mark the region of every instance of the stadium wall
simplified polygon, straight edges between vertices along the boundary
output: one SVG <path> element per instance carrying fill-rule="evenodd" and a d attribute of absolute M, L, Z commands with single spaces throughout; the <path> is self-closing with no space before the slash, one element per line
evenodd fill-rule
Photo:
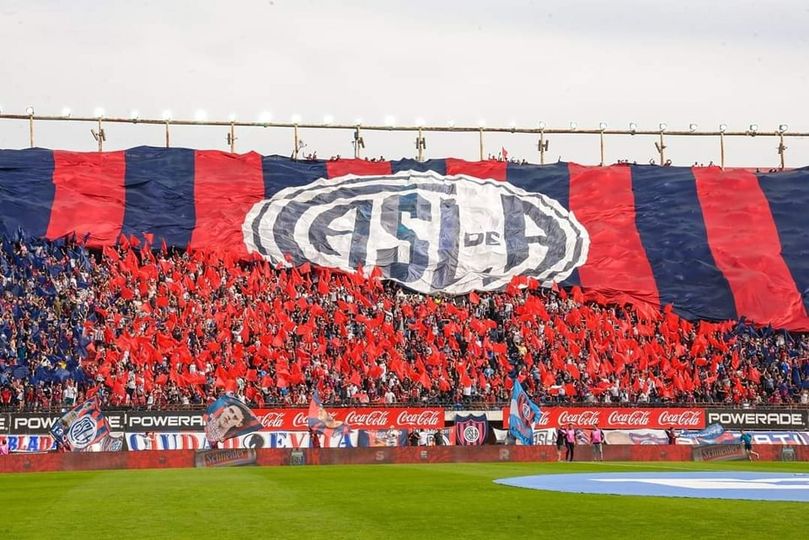
<path fill-rule="evenodd" d="M 315 465 L 447 463 L 556 461 L 557 455 L 554 446 L 483 446 L 479 447 L 417 447 L 330 449 L 256 449 L 256 464 L 262 466 Z M 70 471 L 114 469 L 194 468 L 198 452 L 187 450 L 172 451 L 19 454 L 0 456 L 0 473 Z M 620 445 L 604 447 L 604 461 L 692 461 L 694 448 L 680 445 L 666 446 Z M 784 459 L 784 451 L 789 448 L 790 459 L 809 462 L 809 446 L 760 446 L 755 448 L 761 455 L 761 460 L 776 461 Z M 592 461 L 592 449 L 588 446 L 578 446 L 576 450 L 576 461 Z"/>

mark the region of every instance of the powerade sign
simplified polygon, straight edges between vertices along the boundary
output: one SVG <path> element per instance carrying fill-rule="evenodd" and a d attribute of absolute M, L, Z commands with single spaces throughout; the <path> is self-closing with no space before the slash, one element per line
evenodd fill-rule
<path fill-rule="evenodd" d="M 708 424 L 719 423 L 726 429 L 763 430 L 790 430 L 806 428 L 809 424 L 809 410 L 781 410 L 707 409 L 706 414 L 706 420 Z"/>
<path fill-rule="evenodd" d="M 103 411 L 111 431 L 171 432 L 184 431 L 202 431 L 204 427 L 203 412 L 198 411 Z M 5 415 L 0 415 L 0 432 L 16 434 L 48 434 L 61 417 L 63 413 L 12 413 Z"/>
<path fill-rule="evenodd" d="M 307 263 L 350 271 L 360 268 L 379 267 L 383 277 L 422 293 L 464 294 L 474 290 L 495 290 L 507 285 L 514 276 L 532 277 L 541 282 L 561 282 L 587 259 L 590 241 L 586 229 L 558 201 L 539 193 L 530 193 L 505 182 L 459 175 L 445 176 L 432 172 L 403 171 L 397 174 L 361 177 L 350 175 L 332 179 L 320 179 L 306 186 L 283 189 L 270 199 L 256 203 L 248 213 L 243 224 L 244 240 L 249 251 L 258 253 L 274 263 L 300 265 Z"/>

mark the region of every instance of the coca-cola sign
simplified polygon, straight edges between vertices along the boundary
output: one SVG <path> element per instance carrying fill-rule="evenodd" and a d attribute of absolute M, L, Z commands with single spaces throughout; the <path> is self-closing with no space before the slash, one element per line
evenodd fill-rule
<path fill-rule="evenodd" d="M 705 427 L 705 410 L 695 408 L 626 408 L 544 407 L 534 426 L 540 428 L 552 428 L 571 424 L 576 427 L 585 429 L 599 427 L 603 429 L 664 429 L 670 427 L 677 429 L 699 429 Z M 508 426 L 509 409 L 503 409 L 504 427 Z"/>
<path fill-rule="evenodd" d="M 348 424 L 352 429 L 361 430 L 405 429 L 432 429 L 443 428 L 445 424 L 444 410 L 439 408 L 329 408 L 328 412 L 332 415 L 335 421 Z M 264 431 L 301 431 L 307 429 L 308 409 L 252 409 L 261 423 Z"/>

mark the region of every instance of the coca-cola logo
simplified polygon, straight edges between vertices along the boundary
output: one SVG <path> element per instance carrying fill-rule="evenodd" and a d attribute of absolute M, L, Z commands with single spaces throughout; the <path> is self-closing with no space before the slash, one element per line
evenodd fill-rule
<path fill-rule="evenodd" d="M 650 416 L 650 412 L 637 410 L 639 411 L 623 412 L 614 411 L 609 414 L 608 419 L 608 425 L 612 426 L 617 425 L 639 427 L 644 427 L 649 424 Z"/>
<path fill-rule="evenodd" d="M 263 415 L 260 419 L 261 425 L 265 428 L 280 428 L 284 427 L 284 421 L 286 417 L 286 412 L 270 412 Z"/>
<path fill-rule="evenodd" d="M 658 420 L 658 424 L 665 425 L 671 424 L 680 427 L 701 427 L 702 425 L 700 411 L 693 410 L 689 410 L 673 413 L 667 410 L 664 410 L 659 413 Z"/>
<path fill-rule="evenodd" d="M 386 411 L 376 410 L 364 413 L 359 413 L 353 410 L 352 410 L 346 415 L 345 422 L 352 426 L 369 426 L 382 428 L 388 426 L 388 412 Z"/>
<path fill-rule="evenodd" d="M 432 410 L 422 411 L 419 413 L 411 413 L 407 410 L 402 410 L 397 417 L 397 424 L 401 426 L 437 427 L 441 425 L 440 420 L 439 412 Z"/>
<path fill-rule="evenodd" d="M 562 411 L 559 415 L 559 424 L 573 424 L 577 426 L 594 426 L 598 425 L 600 418 L 600 411 L 589 410 L 577 413 L 570 413 L 567 411 Z"/>

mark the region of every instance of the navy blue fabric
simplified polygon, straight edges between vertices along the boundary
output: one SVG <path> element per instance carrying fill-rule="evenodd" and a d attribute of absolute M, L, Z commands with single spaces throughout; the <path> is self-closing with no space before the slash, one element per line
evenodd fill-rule
<path fill-rule="evenodd" d="M 262 162 L 265 192 L 265 198 L 270 198 L 281 189 L 305 185 L 318 179 L 327 177 L 326 163 L 322 161 L 294 161 L 284 157 L 274 155 L 262 157 Z"/>
<path fill-rule="evenodd" d="M 195 162 L 195 151 L 187 149 L 169 149 L 149 147 L 138 147 L 126 151 L 126 170 L 125 179 L 126 203 L 122 230 L 123 234 L 141 236 L 147 232 L 154 233 L 156 245 L 165 240 L 169 246 L 185 247 L 190 239 L 196 222 L 194 190 Z"/>
<path fill-rule="evenodd" d="M 569 200 L 570 186 L 570 178 L 568 164 L 561 162 L 549 165 L 527 165 L 508 163 L 507 170 L 507 181 L 512 184 L 526 191 L 541 193 L 560 203 L 566 210 L 570 210 Z M 570 276 L 561 283 L 565 286 L 576 286 L 581 284 L 578 268 L 574 269 Z"/>
<path fill-rule="evenodd" d="M 53 151 L 35 148 L 22 150 L 0 150 L 0 233 L 10 236 L 16 234 L 19 229 L 23 229 L 27 235 L 39 237 L 46 234 L 50 218 L 50 214 L 55 191 L 53 180 L 54 162 Z"/>
<path fill-rule="evenodd" d="M 809 192 L 809 168 L 802 168 L 791 171 L 772 174 L 758 174 L 760 187 L 768 201 L 774 222 L 780 239 L 782 256 L 802 296 L 804 305 L 809 313 L 809 230 L 807 223 Z"/>
<path fill-rule="evenodd" d="M 419 172 L 432 171 L 442 175 L 446 175 L 446 161 L 443 159 L 435 159 L 422 162 L 412 159 L 401 159 L 403 160 L 391 161 L 391 169 L 393 173 L 408 170 L 421 171 Z"/>
<path fill-rule="evenodd" d="M 724 275 L 717 267 L 710 249 L 696 188 L 696 181 L 690 168 L 671 168 L 645 165 L 632 167 L 632 181 L 635 200 L 636 224 L 657 284 L 661 305 L 672 304 L 679 315 L 688 318 L 702 318 L 720 320 L 737 318 L 731 287 Z"/>

